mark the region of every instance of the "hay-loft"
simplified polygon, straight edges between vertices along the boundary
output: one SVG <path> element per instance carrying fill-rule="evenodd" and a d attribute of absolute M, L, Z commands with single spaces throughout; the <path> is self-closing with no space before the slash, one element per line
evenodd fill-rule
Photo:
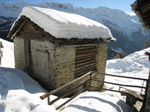
<path fill-rule="evenodd" d="M 99 23 L 81 16 L 74 14 L 67 13 L 58 11 L 51 9 L 42 8 L 36 7 L 25 7 L 20 15 L 16 21 L 13 25 L 9 33 L 8 37 L 14 39 L 15 67 L 23 70 L 27 72 L 34 78 L 47 88 L 50 90 L 54 89 L 66 83 L 71 81 L 80 76 L 90 71 L 95 71 L 98 75 L 98 72 L 105 72 L 105 69 L 107 57 L 107 41 L 114 40 L 113 36 L 111 34 L 110 30 L 105 26 Z M 104 76 L 96 75 L 96 79 L 97 78 L 104 80 Z M 102 83 L 95 83 L 99 87 L 103 85 Z"/>

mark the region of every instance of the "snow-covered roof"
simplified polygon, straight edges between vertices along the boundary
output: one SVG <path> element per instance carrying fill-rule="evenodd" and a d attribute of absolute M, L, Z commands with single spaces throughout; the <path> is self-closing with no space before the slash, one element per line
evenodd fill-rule
<path fill-rule="evenodd" d="M 68 38 L 66 39 L 75 38 L 81 38 L 79 39 L 88 38 L 88 39 L 95 38 L 109 39 L 113 39 L 113 37 L 109 29 L 105 26 L 97 22 L 84 17 L 79 15 L 63 12 L 51 9 L 46 8 L 42 8 L 38 7 L 26 6 L 28 7 L 23 8 L 22 12 L 18 18 L 18 20 L 21 16 L 25 16 L 29 18 L 30 18 L 30 20 L 36 24 L 52 35 L 57 38 Z"/>

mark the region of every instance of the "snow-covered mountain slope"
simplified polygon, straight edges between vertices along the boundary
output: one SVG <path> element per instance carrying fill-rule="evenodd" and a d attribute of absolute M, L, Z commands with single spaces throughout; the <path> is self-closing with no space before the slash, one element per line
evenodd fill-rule
<path fill-rule="evenodd" d="M 17 18 L 20 13 L 21 12 L 23 7 L 28 6 L 32 6 L 30 5 L 37 6 L 47 8 L 51 8 L 68 12 L 79 14 L 102 23 L 106 21 L 106 20 L 109 21 L 114 24 L 112 27 L 113 28 L 115 28 L 119 30 L 121 29 L 124 33 L 129 35 L 134 32 L 140 30 L 137 28 L 141 27 L 140 24 L 140 23 L 137 18 L 138 17 L 131 16 L 120 10 L 107 8 L 105 7 L 100 7 L 93 9 L 88 8 L 74 7 L 74 6 L 70 4 L 66 4 L 54 3 L 44 2 L 37 4 L 31 4 L 24 2 L 20 1 L 22 2 L 3 3 L 0 3 L 0 16 L 9 17 Z M 135 27 L 135 26 L 139 26 L 140 27 Z M 133 27 L 128 27 L 131 26 Z"/>
<path fill-rule="evenodd" d="M 150 52 L 150 48 L 145 49 L 140 51 L 138 51 L 129 55 L 122 59 L 116 59 L 108 60 L 107 63 L 106 68 L 107 66 L 106 70 L 106 74 L 107 73 L 123 76 L 126 76 L 140 78 L 144 78 L 148 79 L 149 73 L 150 63 L 148 56 L 147 56 L 143 53 L 148 52 Z M 110 81 L 115 83 L 126 84 L 133 85 L 146 86 L 146 82 L 145 82 L 142 80 L 136 80 L 121 78 L 111 77 L 107 76 L 105 79 L 106 81 Z M 145 92 L 139 88 L 128 88 L 128 89 L 137 91 L 137 92 L 141 93 Z M 107 85 L 109 89 L 110 88 L 118 89 L 118 87 L 114 87 L 113 85 Z"/>
<path fill-rule="evenodd" d="M 100 7 L 92 9 L 90 8 L 74 7 L 73 5 L 69 4 L 54 3 L 48 2 L 44 2 L 36 4 L 31 4 L 24 2 L 20 1 L 22 2 L 4 3 L 0 3 L 0 16 L 17 18 L 21 11 L 24 6 L 37 6 L 46 8 L 50 8 L 72 13 L 78 14 L 86 17 L 101 23 L 107 26 L 111 30 L 112 34 L 117 40 L 117 41 L 112 44 L 109 45 L 109 49 L 111 52 L 114 48 L 116 52 L 118 49 L 122 49 L 121 50 L 122 55 L 126 55 L 136 51 L 144 48 L 147 40 L 150 40 L 150 32 L 145 30 L 139 21 L 137 17 L 138 16 L 132 16 L 120 10 L 112 9 L 104 7 Z M 109 53 L 109 57 L 113 57 L 112 51 L 110 55 Z"/>
<path fill-rule="evenodd" d="M 15 19 L 13 18 L 0 17 L 0 38 L 2 38 L 6 40 L 10 40 L 11 41 L 10 39 L 6 38 L 10 28 L 12 25 Z"/>
<path fill-rule="evenodd" d="M 5 3 L 1 2 L 0 5 L 0 16 L 6 17 L 10 17 L 14 18 L 18 17 L 18 16 L 20 13 L 23 7 L 30 5 L 31 4 L 29 4 L 25 2 L 21 1 L 22 2 L 11 2 Z"/>
<path fill-rule="evenodd" d="M 116 59 L 108 60 L 107 63 L 107 71 L 106 71 L 107 73 L 118 74 L 128 74 L 132 73 L 131 76 L 134 77 L 139 77 L 148 78 L 149 69 L 150 67 L 150 63 L 148 59 L 148 56 L 144 54 L 146 53 L 144 52 L 150 52 L 150 48 L 146 48 L 146 49 L 139 51 L 138 51 L 127 56 L 122 59 Z"/>

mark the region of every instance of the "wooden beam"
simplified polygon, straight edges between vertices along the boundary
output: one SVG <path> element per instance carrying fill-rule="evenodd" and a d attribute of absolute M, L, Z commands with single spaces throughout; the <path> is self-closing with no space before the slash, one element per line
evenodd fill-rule
<path fill-rule="evenodd" d="M 75 68 L 87 66 L 91 66 L 88 64 L 95 64 L 96 66 L 96 61 L 94 60 L 90 60 L 88 61 L 84 61 L 79 63 L 75 63 Z"/>
<path fill-rule="evenodd" d="M 96 79 L 91 79 L 98 82 L 106 83 L 114 85 L 123 86 L 130 87 L 141 88 L 145 89 L 146 87 L 139 86 L 133 85 L 121 84 L 109 82 L 105 81 L 101 81 Z"/>
<path fill-rule="evenodd" d="M 15 39 L 14 38 L 21 29 L 26 23 L 26 20 L 24 20 L 24 21 L 16 31 L 16 33 L 15 31 L 11 38 L 11 39 Z"/>
<path fill-rule="evenodd" d="M 92 63 L 88 64 L 75 67 L 75 71 L 82 70 L 80 69 L 85 69 L 89 67 L 91 67 L 92 68 L 96 66 L 96 63 Z"/>
<path fill-rule="evenodd" d="M 90 71 L 96 71 L 96 67 L 87 67 L 87 68 L 76 71 L 75 72 L 75 77 L 78 77 L 84 74 L 89 72 Z"/>
<path fill-rule="evenodd" d="M 81 90 L 73 96 L 68 100 L 56 108 L 57 111 L 59 109 L 70 101 L 72 100 L 82 92 L 85 90 L 83 89 Z"/>
<path fill-rule="evenodd" d="M 86 56 L 87 55 L 81 57 L 81 56 L 76 57 L 75 61 L 87 59 L 91 58 L 95 58 L 95 55 L 88 55 Z"/>
<path fill-rule="evenodd" d="M 95 53 L 91 52 L 93 53 L 84 54 L 76 55 L 76 58 L 78 58 L 86 56 L 92 56 L 90 55 L 95 56 L 96 53 L 94 52 Z"/>
<path fill-rule="evenodd" d="M 42 100 L 49 96 L 50 95 L 54 94 L 59 91 L 67 87 L 68 86 L 69 86 L 74 83 L 79 81 L 84 78 L 90 75 L 92 72 L 91 71 L 86 74 L 70 82 L 69 82 L 66 84 L 56 89 L 45 94 L 39 97 L 42 99 Z"/>
<path fill-rule="evenodd" d="M 82 58 L 84 57 L 76 59 L 75 62 L 77 64 L 82 63 L 93 60 L 95 57 L 96 56 L 92 56 L 90 57 L 86 57 Z"/>
<path fill-rule="evenodd" d="M 54 100 L 50 102 L 50 105 L 54 104 L 54 103 L 60 99 L 65 97 L 71 93 L 76 89 L 90 81 L 90 80 L 91 79 L 87 80 L 81 83 L 81 84 L 74 88 L 68 91 L 67 92 L 66 94 L 62 95 Z"/>
<path fill-rule="evenodd" d="M 92 49 L 96 49 L 96 46 L 84 46 L 80 47 L 76 47 L 77 52 L 78 51 L 81 51 L 87 49 L 88 50 Z"/>
<path fill-rule="evenodd" d="M 142 80 L 146 81 L 150 80 L 150 79 L 140 78 L 131 77 L 125 76 L 114 75 L 105 73 L 98 73 L 101 74 L 114 77 L 126 78 L 133 79 Z"/>
<path fill-rule="evenodd" d="M 82 50 L 80 51 L 76 50 L 76 54 L 80 54 L 87 53 L 85 54 L 90 53 L 92 53 L 90 52 L 96 53 L 96 49 L 85 49 L 87 50 Z"/>

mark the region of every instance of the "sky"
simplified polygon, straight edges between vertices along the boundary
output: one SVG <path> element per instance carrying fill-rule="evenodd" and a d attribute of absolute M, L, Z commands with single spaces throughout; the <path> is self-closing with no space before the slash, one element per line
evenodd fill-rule
<path fill-rule="evenodd" d="M 0 0 L 0 2 L 10 2 L 23 1 L 31 3 L 36 3 L 43 2 L 47 1 L 45 2 L 53 2 L 66 3 L 70 3 L 74 5 L 74 6 L 88 8 L 95 8 L 100 6 L 104 6 L 112 9 L 119 9 L 124 11 L 128 13 L 132 13 L 131 7 L 130 4 L 131 4 L 135 1 L 137 0 Z"/>

